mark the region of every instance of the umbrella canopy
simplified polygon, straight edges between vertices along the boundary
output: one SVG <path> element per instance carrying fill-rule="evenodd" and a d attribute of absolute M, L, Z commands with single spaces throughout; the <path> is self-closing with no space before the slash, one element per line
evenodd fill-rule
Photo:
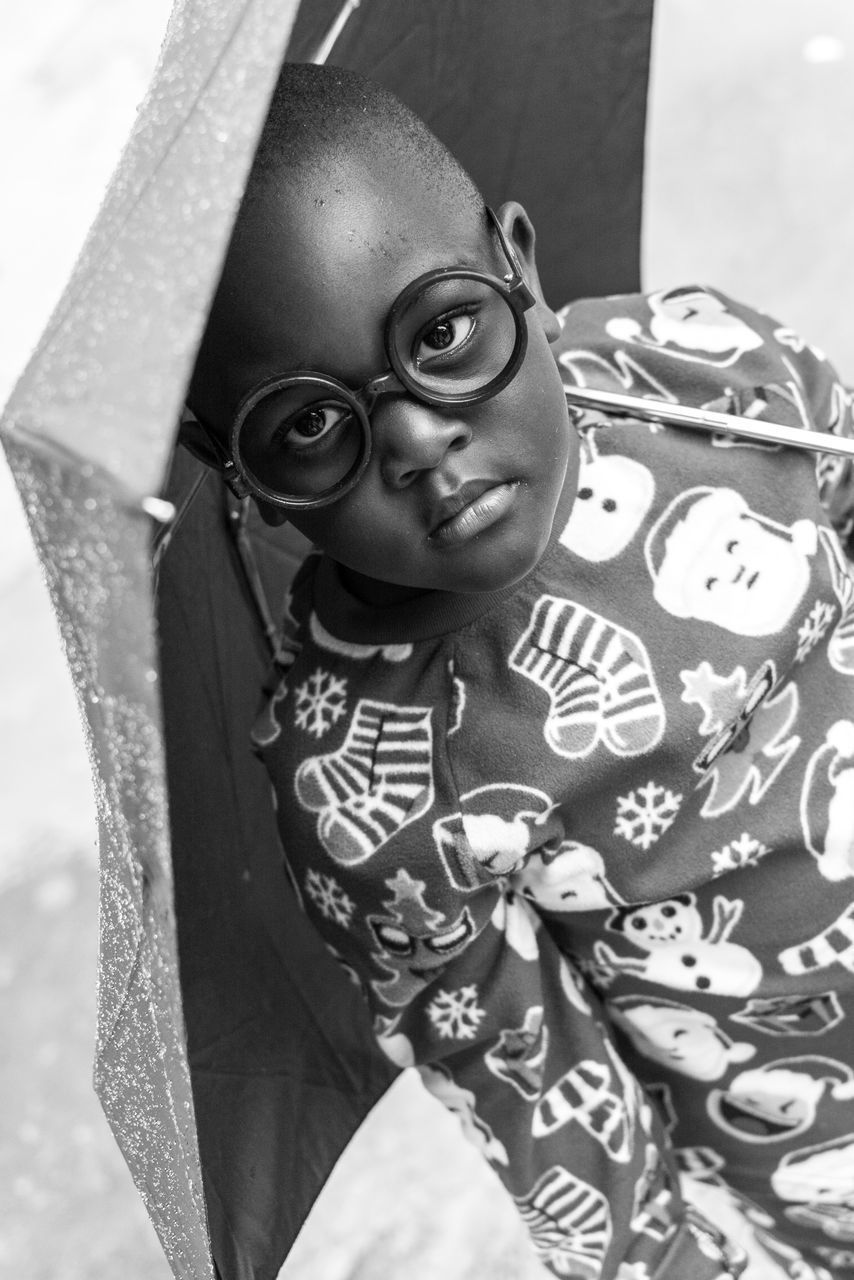
<path fill-rule="evenodd" d="M 178 0 L 149 94 L 69 285 L 3 416 L 2 436 L 50 586 L 89 739 L 99 808 L 102 924 L 95 1086 L 177 1277 L 274 1277 L 309 1207 L 351 1134 L 394 1075 L 375 1048 L 359 999 L 304 924 L 288 888 L 264 778 L 246 743 L 269 653 L 256 605 L 259 588 L 275 612 L 300 550 L 229 507 L 216 485 L 205 485 L 162 559 L 156 594 L 151 569 L 151 527 L 167 520 L 197 478 L 195 463 L 174 453 L 174 425 L 272 85 L 285 49 L 295 60 L 315 56 L 341 10 L 338 0 L 292 0 Z M 491 199 L 522 198 L 538 223 L 545 285 L 552 298 L 637 287 L 643 130 L 651 0 L 539 0 L 533 22 L 529 0 L 494 0 L 488 8 L 450 0 L 361 0 L 338 37 L 333 60 L 365 71 L 401 94 L 457 152 Z M 231 530 L 251 547 L 259 579 L 252 591 Z"/>
<path fill-rule="evenodd" d="M 177 1276 L 213 1277 L 187 1058 L 178 973 L 155 627 L 151 603 L 150 512 L 164 514 L 156 499 L 173 445 L 173 425 L 270 89 L 297 3 L 189 3 L 176 7 L 150 92 L 71 280 L 3 418 L 3 440 L 49 583 L 90 743 L 98 798 L 101 871 L 99 1002 L 95 1086 Z"/>
<path fill-rule="evenodd" d="M 536 227 L 538 268 L 549 300 L 557 307 L 576 297 L 634 290 L 639 287 L 643 157 L 653 0 L 493 0 L 487 5 L 457 0 L 359 0 L 335 44 L 331 61 L 361 72 L 390 88 L 424 119 L 474 177 L 490 204 L 513 198 L 523 201 Z M 300 6 L 287 54 L 288 60 L 310 60 L 341 7 L 341 0 L 313 0 Z"/>

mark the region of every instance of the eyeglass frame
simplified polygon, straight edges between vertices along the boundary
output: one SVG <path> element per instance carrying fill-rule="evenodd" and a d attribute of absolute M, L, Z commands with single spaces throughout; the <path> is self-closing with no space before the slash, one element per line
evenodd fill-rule
<path fill-rule="evenodd" d="M 384 346 L 390 365 L 383 373 L 370 378 L 356 391 L 333 377 L 314 370 L 298 370 L 266 378 L 249 390 L 239 402 L 229 434 L 229 444 L 227 448 L 206 423 L 197 418 L 216 453 L 222 478 L 235 497 L 242 500 L 251 494 L 283 509 L 310 510 L 330 505 L 355 487 L 370 462 L 372 442 L 370 415 L 378 398 L 386 394 L 406 394 L 431 406 L 468 406 L 490 400 L 515 378 L 527 351 L 528 333 L 523 314 L 536 303 L 536 296 L 527 283 L 518 257 L 495 212 L 487 205 L 485 211 L 511 269 L 502 278 L 467 267 L 438 268 L 423 274 L 402 289 L 390 308 L 384 327 Z M 503 297 L 514 314 L 517 334 L 512 352 L 502 372 L 477 391 L 445 395 L 433 393 L 420 386 L 405 368 L 391 339 L 397 317 L 413 295 L 446 278 L 462 278 L 486 284 Z M 262 483 L 244 463 L 238 442 L 245 420 L 258 403 L 269 395 L 290 385 L 312 383 L 332 394 L 326 398 L 349 405 L 363 433 L 358 460 L 337 484 L 319 496 L 284 495 Z"/>

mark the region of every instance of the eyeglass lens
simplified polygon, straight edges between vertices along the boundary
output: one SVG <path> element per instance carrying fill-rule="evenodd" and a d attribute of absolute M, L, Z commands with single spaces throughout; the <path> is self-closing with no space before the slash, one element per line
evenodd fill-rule
<path fill-rule="evenodd" d="M 461 276 L 444 276 L 400 299 L 388 339 L 390 350 L 415 387 L 436 398 L 475 394 L 502 376 L 516 352 L 519 319 L 499 286 Z M 338 486 L 357 466 L 365 443 L 355 405 L 312 382 L 296 382 L 273 391 L 255 404 L 244 420 L 239 431 L 239 446 L 243 467 L 266 489 L 300 498 L 319 497 Z"/>

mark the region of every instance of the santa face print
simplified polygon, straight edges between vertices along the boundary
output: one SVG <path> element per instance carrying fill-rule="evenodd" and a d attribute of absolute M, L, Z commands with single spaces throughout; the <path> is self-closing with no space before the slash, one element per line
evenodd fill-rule
<path fill-rule="evenodd" d="M 722 367 L 735 363 L 742 355 L 761 346 L 763 336 L 731 311 L 724 300 L 699 284 L 651 294 L 647 299 L 651 314 L 646 329 L 633 317 L 616 317 L 607 323 L 607 332 L 615 339 L 664 352 L 678 359 Z"/>
<path fill-rule="evenodd" d="M 843 1063 L 817 1055 L 805 1055 L 769 1063 L 740 1072 L 731 1079 L 725 1089 L 714 1090 L 709 1094 L 707 1105 L 710 1116 L 719 1127 L 746 1142 L 767 1143 L 788 1139 L 810 1128 L 816 1119 L 817 1108 L 825 1094 L 847 1104 L 854 1095 L 853 1072 Z"/>
<path fill-rule="evenodd" d="M 734 1124 L 724 1104 L 722 1112 L 742 1138 L 787 1137 L 808 1127 L 813 1117 L 813 1107 L 808 1096 L 799 1097 L 794 1091 L 787 1093 L 775 1090 L 778 1081 L 773 1080 L 751 1086 L 736 1078 L 730 1090 L 734 1103 L 730 1103 L 730 1111 L 737 1109 L 739 1124 Z"/>
<path fill-rule="evenodd" d="M 854 1134 L 849 1134 L 829 1143 L 789 1154 L 781 1160 L 772 1177 L 772 1185 L 777 1195 L 786 1200 L 812 1203 L 845 1204 L 849 1206 L 854 1198 Z"/>
<path fill-rule="evenodd" d="M 650 305 L 653 312 L 650 329 L 658 342 L 711 355 L 721 355 L 736 349 L 740 354 L 761 346 L 761 335 L 746 325 L 744 321 L 729 311 L 722 300 L 701 287 L 686 289 L 676 289 L 650 296 Z"/>
<path fill-rule="evenodd" d="M 524 863 L 531 850 L 563 835 L 563 824 L 551 799 L 542 791 L 510 783 L 496 783 L 477 788 L 460 797 L 461 811 L 439 819 L 432 828 L 436 848 L 450 883 L 460 891 L 473 891 L 484 883 L 510 874 Z"/>
<path fill-rule="evenodd" d="M 603 858 L 595 849 L 570 839 L 543 846 L 528 857 L 520 871 L 512 876 L 513 887 L 541 909 L 554 912 L 600 910 L 620 904 L 621 900 L 607 880 Z"/>
<path fill-rule="evenodd" d="M 773 629 L 787 621 L 808 580 L 809 572 L 805 557 L 792 543 L 784 542 L 749 516 L 740 512 L 719 528 L 716 536 L 707 543 L 704 555 L 699 557 L 689 596 L 694 616 L 745 634 L 763 633 L 770 623 Z"/>
<path fill-rule="evenodd" d="M 817 547 L 817 528 L 811 521 L 801 520 L 787 528 L 754 513 L 734 490 L 699 488 L 685 492 L 672 502 L 653 527 L 644 546 L 657 602 L 672 615 L 712 623 L 738 635 L 759 636 L 777 633 L 792 618 L 810 581 L 810 559 Z"/>
<path fill-rule="evenodd" d="M 620 1026 L 639 1053 L 681 1075 L 708 1081 L 720 1079 L 733 1063 L 743 1063 L 753 1056 L 755 1049 L 745 1042 L 735 1042 L 722 1031 L 712 1016 L 676 1002 L 651 998 L 647 1002 L 633 997 L 625 999 L 619 997 L 608 1005 L 616 1024 Z"/>

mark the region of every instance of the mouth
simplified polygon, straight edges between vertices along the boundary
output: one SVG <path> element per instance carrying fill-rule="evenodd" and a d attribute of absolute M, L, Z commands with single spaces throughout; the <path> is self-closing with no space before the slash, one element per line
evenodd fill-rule
<path fill-rule="evenodd" d="M 514 503 L 519 486 L 519 481 L 496 482 L 492 480 L 478 480 L 468 482 L 439 504 L 434 513 L 434 520 L 427 539 L 435 545 L 448 547 L 462 544 L 475 537 L 502 518 Z"/>

